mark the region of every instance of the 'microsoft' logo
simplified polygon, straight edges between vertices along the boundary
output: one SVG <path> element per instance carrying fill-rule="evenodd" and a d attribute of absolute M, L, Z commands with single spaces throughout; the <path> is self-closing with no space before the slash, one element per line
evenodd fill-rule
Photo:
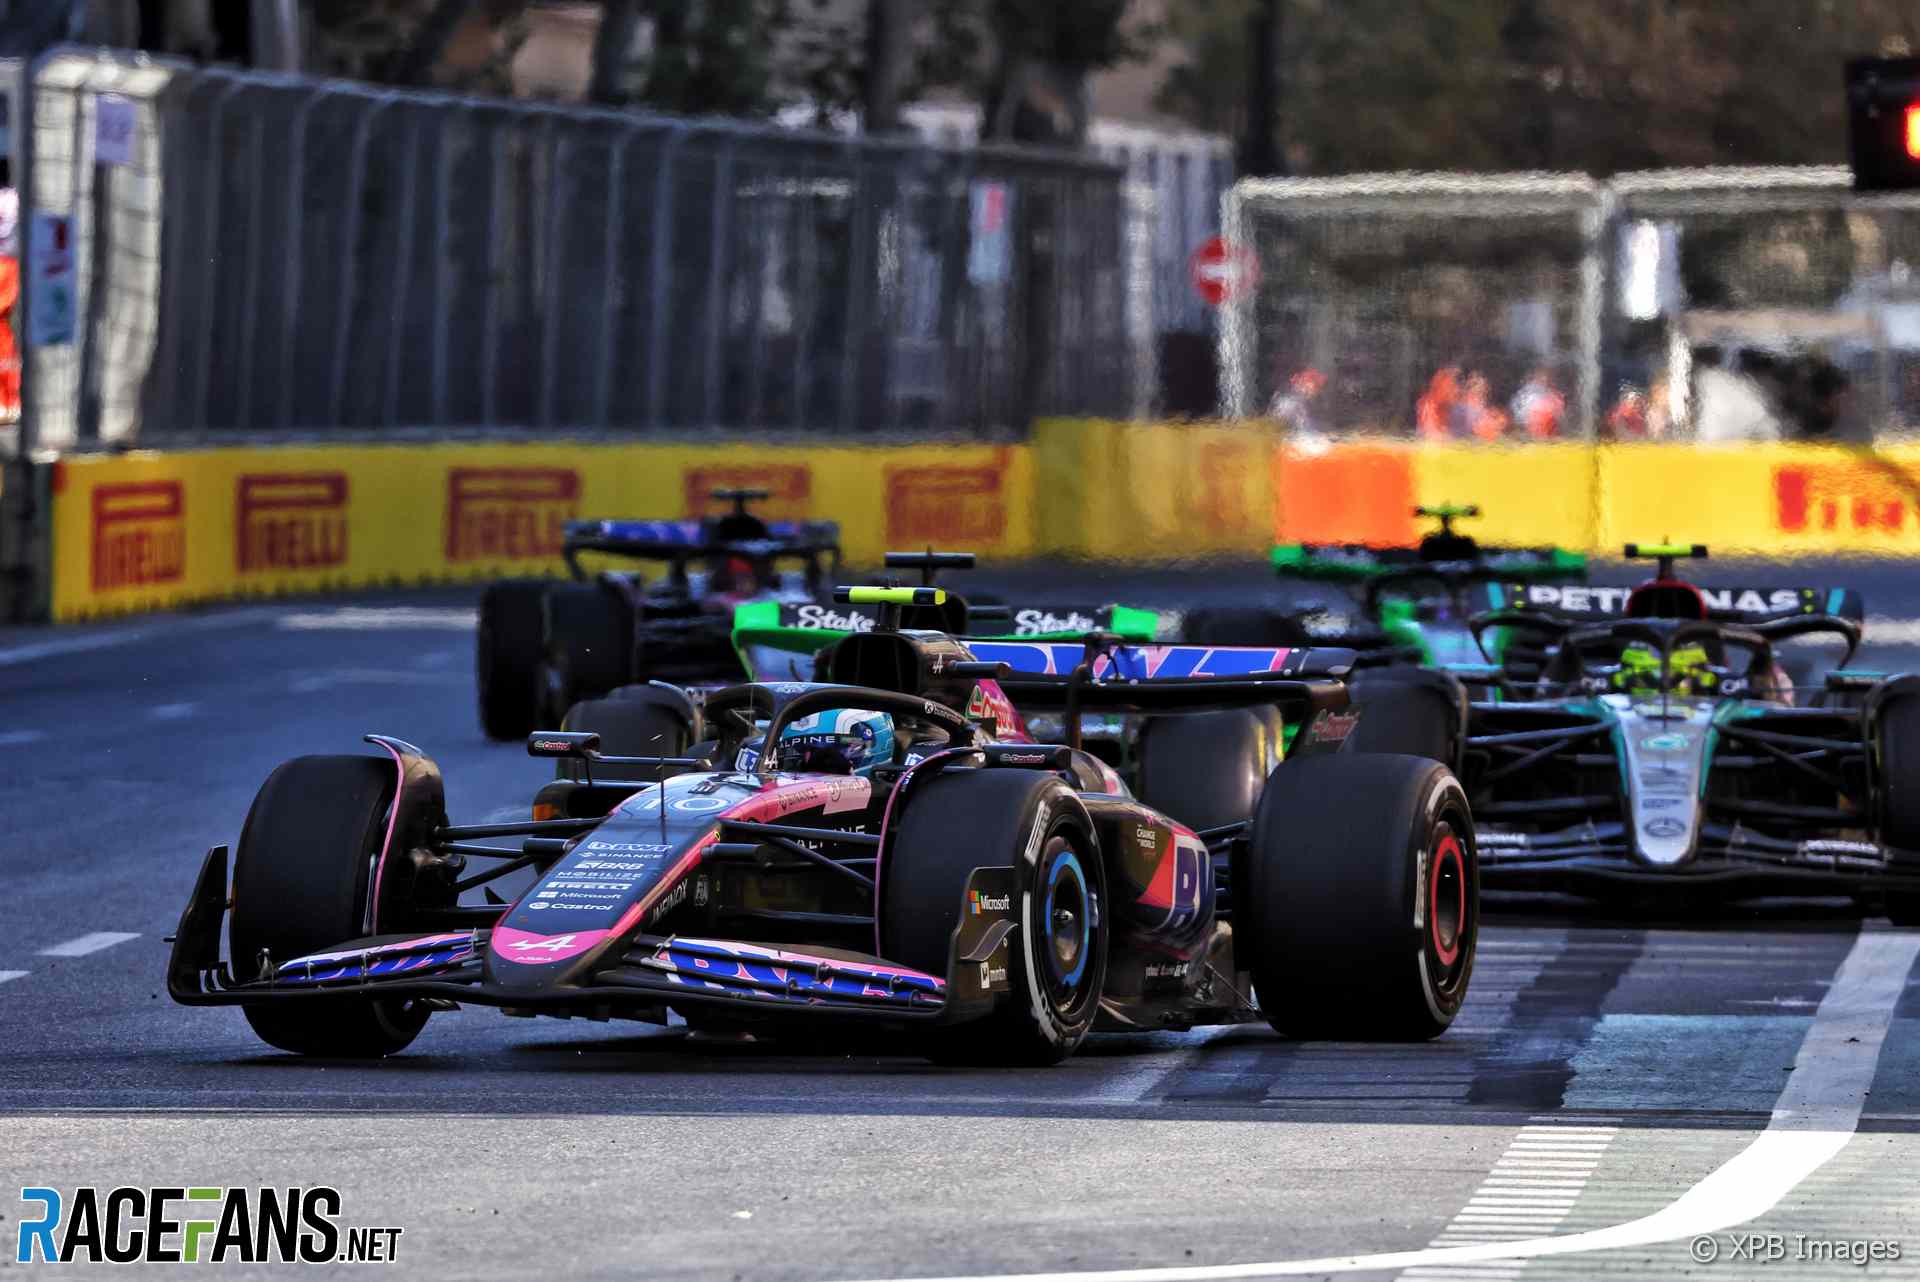
<path fill-rule="evenodd" d="M 393 1262 L 402 1227 L 340 1226 L 341 1194 L 327 1185 L 307 1188 L 121 1187 L 104 1190 L 86 1186 L 66 1192 L 48 1187 L 22 1187 L 21 1200 L 39 1210 L 20 1217 L 16 1255 L 17 1263 L 243 1262 L 254 1263 Z"/>

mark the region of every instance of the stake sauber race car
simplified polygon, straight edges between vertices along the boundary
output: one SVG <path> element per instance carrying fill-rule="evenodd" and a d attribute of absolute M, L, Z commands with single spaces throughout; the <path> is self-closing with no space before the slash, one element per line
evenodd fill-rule
<path fill-rule="evenodd" d="M 210 850 L 174 938 L 168 989 L 183 1004 L 236 1004 L 268 1044 L 309 1055 L 379 1056 L 409 1045 L 433 1012 L 478 1003 L 517 1013 L 665 1021 L 675 1011 L 694 1027 L 763 1032 L 860 1022 L 942 1062 L 1049 1063 L 1067 1056 L 1090 1032 L 1263 1021 L 1288 1034 L 1419 1040 L 1445 1031 L 1468 990 L 1478 930 L 1476 845 L 1465 796 L 1447 767 L 1421 758 L 1351 752 L 1345 651 L 1132 646 L 1100 632 L 1076 642 L 961 642 L 942 632 L 899 628 L 901 610 L 945 603 L 940 588 L 841 588 L 840 602 L 881 606 L 880 624 L 835 643 L 816 682 L 746 683 L 694 697 L 696 741 L 665 755 L 628 755 L 595 732 L 535 732 L 528 752 L 580 765 L 583 776 L 541 786 L 528 822 L 451 824 L 436 765 L 408 743 L 374 736 L 385 754 L 296 757 L 267 777 L 234 850 Z M 1146 713 L 1156 725 L 1133 787 L 1075 743 L 1078 716 L 1101 708 Z M 1024 729 L 1023 704 L 1063 711 L 1068 743 L 1036 744 Z M 473 903 L 507 870 L 532 865 L 538 876 L 513 902 Z M 1282 721 L 1305 723 L 1281 761 Z"/>
<path fill-rule="evenodd" d="M 1328 586 L 1336 595 L 1319 601 L 1300 599 L 1285 605 L 1202 608 L 1188 613 L 1184 638 L 1197 643 L 1250 644 L 1319 644 L 1359 649 L 1367 665 L 1400 662 L 1432 664 L 1475 660 L 1480 656 L 1465 623 L 1485 606 L 1482 594 L 1493 583 L 1576 584 L 1587 579 L 1585 556 L 1557 547 L 1510 547 L 1484 544 L 1454 528 L 1456 521 L 1481 516 L 1478 506 L 1441 505 L 1414 507 L 1413 516 L 1438 522 L 1414 547 L 1361 544 L 1281 544 L 1271 548 L 1270 563 L 1282 582 Z"/>

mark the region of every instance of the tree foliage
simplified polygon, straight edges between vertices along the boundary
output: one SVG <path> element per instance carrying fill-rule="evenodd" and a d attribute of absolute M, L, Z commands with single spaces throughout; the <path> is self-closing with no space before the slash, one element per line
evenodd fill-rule
<path fill-rule="evenodd" d="M 1295 171 L 1324 173 L 1385 169 L 1563 169 L 1597 173 L 1672 165 L 1840 163 L 1846 145 L 1840 66 L 1848 56 L 1876 52 L 1890 36 L 1920 46 L 1920 7 L 1907 0 L 1306 0 L 1281 0 L 1287 11 L 1280 132 Z M 1160 89 L 1159 107 L 1205 129 L 1235 132 L 1244 127 L 1249 50 L 1245 36 L 1251 0 L 1179 0 L 1169 6 L 1164 33 L 1182 52 Z"/>

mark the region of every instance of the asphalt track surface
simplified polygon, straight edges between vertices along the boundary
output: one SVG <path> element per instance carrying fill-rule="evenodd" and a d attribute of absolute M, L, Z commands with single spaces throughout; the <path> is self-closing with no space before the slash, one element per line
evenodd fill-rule
<path fill-rule="evenodd" d="M 0 631 L 0 1180 L 19 1186 L 330 1184 L 342 1190 L 346 1223 L 400 1226 L 399 1267 L 416 1276 L 843 1280 L 1147 1270 L 1145 1282 L 1272 1276 L 1424 1279 L 1920 1277 L 1920 938 L 1838 904 L 1779 905 L 1737 914 L 1612 916 L 1551 901 L 1499 910 L 1487 926 L 1466 1012 L 1442 1040 L 1408 1047 L 1289 1043 L 1255 1029 L 1096 1039 L 1068 1065 L 1045 1071 L 955 1072 L 869 1049 L 850 1054 L 698 1039 L 641 1024 L 511 1020 L 485 1009 L 437 1015 L 409 1053 L 390 1062 L 317 1065 L 267 1051 L 232 1010 L 177 1008 L 163 994 L 164 946 L 207 846 L 235 838 L 256 785 L 283 756 L 357 750 L 363 731 L 398 733 L 441 762 L 456 816 L 517 816 L 546 770 L 517 747 L 486 742 L 473 719 L 470 591 L 252 605 L 74 628 Z M 1059 568 L 986 576 L 979 585 L 1038 602 L 1227 600 L 1266 586 L 1254 568 L 1114 576 Z M 1920 570 L 1869 564 L 1757 573 L 1764 582 L 1852 580 L 1899 644 L 1869 651 L 1865 663 L 1920 666 L 1910 621 L 1920 616 Z M 0 1271 L 10 1265 L 22 1205 L 0 1190 Z M 1875 1242 L 1900 1244 L 1902 1259 L 1859 1267 L 1830 1257 Z M 1696 1263 L 1691 1240 L 1704 1231 L 1720 1258 Z M 222 1272 L 347 1273 L 346 1265 Z"/>

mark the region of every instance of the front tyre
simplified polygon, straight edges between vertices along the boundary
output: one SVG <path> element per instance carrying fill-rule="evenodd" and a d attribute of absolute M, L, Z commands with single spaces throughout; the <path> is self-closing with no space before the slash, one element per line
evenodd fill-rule
<path fill-rule="evenodd" d="M 1296 1037 L 1389 1041 L 1427 1040 L 1447 1030 L 1466 996 L 1477 946 L 1479 873 L 1467 798 L 1448 768 L 1417 756 L 1341 754 L 1284 763 L 1269 779 L 1251 829 L 1244 870 L 1236 869 L 1235 926 L 1264 1013 L 1277 1032 Z"/>
<path fill-rule="evenodd" d="M 268 977 L 260 958 L 271 966 L 375 933 L 371 887 L 374 862 L 383 844 L 397 776 L 391 761 L 367 756 L 306 756 L 285 762 L 270 775 L 253 801 L 236 850 L 229 936 L 232 970 L 244 982 Z M 398 999 L 296 997 L 243 1005 L 243 1013 L 258 1036 L 272 1046 L 303 1055 L 367 1058 L 393 1054 L 413 1042 L 430 1014 L 425 1004 Z"/>
<path fill-rule="evenodd" d="M 1012 769 L 948 770 L 918 786 L 907 801 L 880 884 L 883 955 L 926 973 L 949 977 L 954 932 L 960 921 L 975 868 L 1011 867 L 1018 887 L 1016 928 L 1010 937 L 1008 991 L 988 1018 L 936 1031 L 925 1045 L 929 1057 L 944 1063 L 1006 1066 L 1055 1064 L 1072 1054 L 1092 1028 L 1104 983 L 1109 937 L 1102 862 L 1084 809 L 1066 785 L 1055 775 Z"/>

